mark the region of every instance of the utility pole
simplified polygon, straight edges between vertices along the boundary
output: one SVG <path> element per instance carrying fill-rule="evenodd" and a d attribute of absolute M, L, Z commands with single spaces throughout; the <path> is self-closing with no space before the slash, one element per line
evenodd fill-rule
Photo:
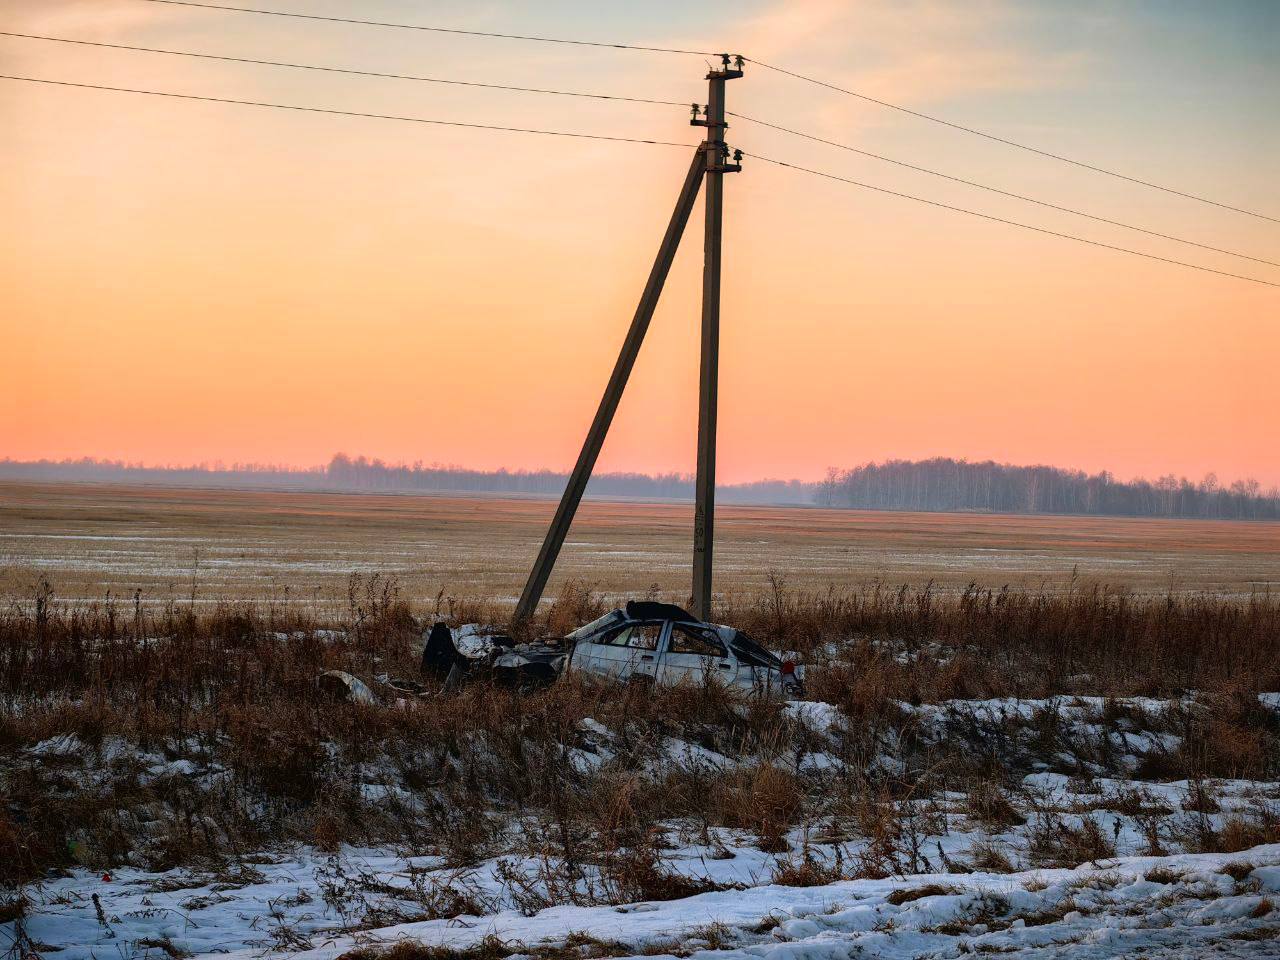
<path fill-rule="evenodd" d="M 722 54 L 723 69 L 708 72 L 709 97 L 704 116 L 694 103 L 692 125 L 706 127 L 706 138 L 697 148 L 628 332 L 581 451 L 516 607 L 514 622 L 526 623 L 536 610 L 584 492 L 642 344 L 704 177 L 707 182 L 700 382 L 699 435 L 694 550 L 694 612 L 704 619 L 710 612 L 712 560 L 722 205 L 722 175 L 740 170 L 740 151 L 731 164 L 724 140 L 724 81 L 742 76 L 743 58 Z"/>
<path fill-rule="evenodd" d="M 709 91 L 705 120 L 694 122 L 707 127 L 703 148 L 706 155 L 706 187 L 699 402 L 699 420 L 695 501 L 692 595 L 693 615 L 705 620 L 711 616 L 713 574 L 715 476 L 718 388 L 718 367 L 723 201 L 723 175 L 740 169 L 740 163 L 729 163 L 728 149 L 725 144 L 725 82 L 743 76 L 741 56 L 737 60 L 735 69 L 730 69 L 730 57 L 724 54 L 722 69 L 708 72 Z"/>

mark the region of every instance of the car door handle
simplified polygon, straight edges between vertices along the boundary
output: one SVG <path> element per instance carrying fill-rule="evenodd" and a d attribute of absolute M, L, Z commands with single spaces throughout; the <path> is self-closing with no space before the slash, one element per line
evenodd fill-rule
<path fill-rule="evenodd" d="M 640 660 L 643 661 L 652 662 L 655 656 L 648 654 L 640 656 Z"/>
<path fill-rule="evenodd" d="M 722 662 L 718 664 L 720 670 L 728 670 L 732 669 L 732 665 L 726 662 Z"/>

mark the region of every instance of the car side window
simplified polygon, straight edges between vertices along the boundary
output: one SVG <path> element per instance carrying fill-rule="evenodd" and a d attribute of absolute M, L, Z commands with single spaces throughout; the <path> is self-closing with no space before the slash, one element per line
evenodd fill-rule
<path fill-rule="evenodd" d="M 677 624 L 673 626 L 669 650 L 673 653 L 693 654 L 712 657 L 723 657 L 727 655 L 724 646 L 712 632 L 692 627 Z"/>
<path fill-rule="evenodd" d="M 631 628 L 629 624 L 624 626 L 616 627 L 591 640 L 592 643 L 603 645 L 623 645 L 628 634 Z"/>
<path fill-rule="evenodd" d="M 614 646 L 620 646 L 651 651 L 656 651 L 662 628 L 661 622 L 654 624 L 640 624 L 630 625 L 610 635 L 605 642 Z"/>

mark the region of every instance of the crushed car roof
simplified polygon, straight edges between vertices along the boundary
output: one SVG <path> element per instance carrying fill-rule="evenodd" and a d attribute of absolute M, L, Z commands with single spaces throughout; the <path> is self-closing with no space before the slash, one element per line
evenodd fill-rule
<path fill-rule="evenodd" d="M 630 619 L 645 620 L 674 620 L 698 623 L 699 619 L 676 605 L 654 601 L 643 601 L 629 600 L 625 606 L 625 613 Z"/>

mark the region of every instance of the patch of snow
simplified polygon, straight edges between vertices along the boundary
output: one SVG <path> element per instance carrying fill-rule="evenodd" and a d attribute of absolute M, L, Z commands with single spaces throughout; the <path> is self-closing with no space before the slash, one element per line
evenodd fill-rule
<path fill-rule="evenodd" d="M 77 735 L 71 734 L 60 734 L 40 742 L 28 749 L 27 753 L 33 756 L 42 758 L 78 756 L 84 754 L 87 748 Z"/>
<path fill-rule="evenodd" d="M 828 703 L 816 701 L 788 701 L 783 704 L 783 711 L 789 718 L 818 733 L 829 734 L 843 726 L 843 720 L 838 708 Z"/>

